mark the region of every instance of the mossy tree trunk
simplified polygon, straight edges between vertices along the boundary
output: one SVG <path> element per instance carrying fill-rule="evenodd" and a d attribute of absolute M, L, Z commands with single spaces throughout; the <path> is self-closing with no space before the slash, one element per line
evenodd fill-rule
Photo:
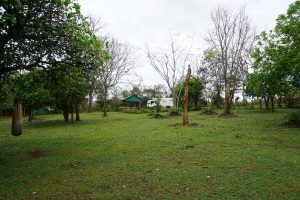
<path fill-rule="evenodd" d="M 21 99 L 16 99 L 14 102 L 14 108 L 12 118 L 12 127 L 11 131 L 12 135 L 16 136 L 20 136 L 23 132 L 23 128 L 22 113 L 23 113 L 22 104 L 23 103 Z"/>

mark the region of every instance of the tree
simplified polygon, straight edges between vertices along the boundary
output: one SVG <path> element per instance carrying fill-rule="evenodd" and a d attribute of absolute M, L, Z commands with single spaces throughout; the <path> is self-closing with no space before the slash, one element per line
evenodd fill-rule
<path fill-rule="evenodd" d="M 118 84 L 124 76 L 128 75 L 135 67 L 135 60 L 134 53 L 132 49 L 128 44 L 119 42 L 115 39 L 107 39 L 107 45 L 103 49 L 109 54 L 109 59 L 105 60 L 98 71 L 96 81 L 97 79 L 99 91 L 103 97 L 103 116 L 106 117 L 107 115 L 107 101 L 108 93 L 110 89 Z"/>
<path fill-rule="evenodd" d="M 252 55 L 254 60 L 253 64 L 254 72 L 248 75 L 245 84 L 245 92 L 250 96 L 262 97 L 265 101 L 266 109 L 269 109 L 269 101 L 271 101 L 272 111 L 274 111 L 274 100 L 276 96 L 281 100 L 281 96 L 289 97 L 295 95 L 300 86 L 300 58 L 299 54 L 300 48 L 300 38 L 299 34 L 300 20 L 300 1 L 297 1 L 290 5 L 286 14 L 280 15 L 277 19 L 277 23 L 275 29 L 268 32 L 264 31 L 256 37 L 256 48 Z"/>
<path fill-rule="evenodd" d="M 36 1 L 28 0 L 18 1 L 4 1 L 1 7 L 1 16 L 0 25 L 1 29 L 0 38 L 0 79 L 8 75 L 8 73 L 18 70 L 31 70 L 38 67 L 46 69 L 59 66 L 77 66 L 82 59 L 81 57 L 72 57 L 70 52 L 78 46 L 82 47 L 82 44 L 91 49 L 98 49 L 97 46 L 99 43 L 95 37 L 87 31 L 85 24 L 88 24 L 80 12 L 80 6 L 72 0 L 46 0 Z M 22 106 L 22 99 L 16 99 L 15 111 L 13 117 L 12 127 L 19 126 L 12 129 L 12 135 L 20 135 L 22 132 L 21 120 L 22 115 L 18 114 Z M 86 55 L 83 50 L 81 56 Z M 78 40 L 81 42 L 79 46 Z M 20 117 L 17 119 L 14 117 Z"/>
<path fill-rule="evenodd" d="M 38 67 L 44 68 L 48 65 L 56 61 L 62 57 L 64 49 L 62 48 L 63 38 L 68 38 L 66 28 L 70 16 L 77 19 L 80 15 L 80 9 L 79 4 L 69 0 L 59 0 L 55 1 L 49 0 L 41 0 L 41 1 L 25 0 L 21 1 L 17 0 L 15 1 L 2 1 L 1 6 L 2 10 L 0 13 L 1 18 L 0 23 L 1 30 L 0 37 L 0 79 L 2 78 L 10 72 L 22 69 L 29 70 Z"/>
<path fill-rule="evenodd" d="M 191 69 L 189 64 L 185 80 L 185 84 L 184 101 L 184 106 L 183 121 L 183 125 L 187 125 L 189 124 L 188 115 L 188 104 L 189 88 L 189 83 L 191 75 Z"/>
<path fill-rule="evenodd" d="M 143 95 L 143 90 L 142 86 L 137 84 L 138 85 L 132 85 L 132 89 L 130 91 L 130 95 L 135 95 L 139 97 L 142 97 Z"/>
<path fill-rule="evenodd" d="M 74 117 L 74 110 L 76 114 L 76 121 L 80 121 L 79 112 L 79 106 L 83 100 L 85 100 L 86 95 L 88 94 L 89 84 L 87 77 L 81 72 L 83 71 L 73 69 L 69 71 L 65 71 L 65 69 L 60 69 L 64 71 L 56 71 L 49 75 L 51 76 L 49 86 L 50 94 L 54 99 L 55 106 L 63 111 L 63 115 L 65 122 L 69 122 L 69 114 L 71 114 L 71 120 L 73 123 Z"/>
<path fill-rule="evenodd" d="M 269 107 L 269 101 L 271 101 L 272 111 L 274 111 L 274 100 L 276 95 L 283 95 L 288 93 L 292 89 L 288 82 L 286 69 L 281 60 L 281 49 L 278 45 L 278 39 L 276 35 L 273 31 L 268 32 L 263 32 L 258 36 L 256 38 L 257 43 L 256 48 L 252 55 L 254 59 L 253 65 L 254 73 L 248 75 L 245 84 L 245 93 L 251 96 L 262 97 L 265 102 L 265 107 L 268 111 Z"/>
<path fill-rule="evenodd" d="M 170 33 L 169 47 L 164 49 L 160 47 L 156 50 L 151 50 L 148 45 L 147 48 L 146 54 L 151 65 L 159 74 L 166 83 L 171 93 L 173 100 L 173 108 L 175 113 L 178 110 L 179 98 L 181 91 L 180 89 L 179 94 L 176 91 L 176 85 L 183 79 L 184 73 L 190 54 L 190 48 L 182 47 L 179 46 L 176 40 L 175 41 L 173 37 Z"/>
<path fill-rule="evenodd" d="M 10 88 L 8 78 L 10 77 L 6 77 L 5 79 L 0 80 L 0 113 L 4 115 L 8 115 L 10 112 L 13 106 L 12 104 L 13 102 L 13 97 L 14 99 L 12 92 Z"/>
<path fill-rule="evenodd" d="M 150 99 L 152 98 L 156 98 L 160 96 L 161 97 L 166 93 L 165 88 L 165 86 L 161 84 L 157 84 L 157 85 L 150 86 L 143 89 L 143 95 L 148 98 Z"/>
<path fill-rule="evenodd" d="M 290 5 L 286 13 L 281 15 L 277 18 L 277 22 L 274 30 L 277 35 L 278 41 L 279 60 L 278 61 L 284 70 L 285 74 L 288 78 L 287 79 L 290 84 L 293 88 L 293 91 L 298 90 L 300 87 L 300 40 L 299 28 L 300 26 L 300 1 L 296 0 L 295 2 Z"/>
<path fill-rule="evenodd" d="M 263 91 L 266 89 L 264 81 L 264 77 L 259 73 L 250 73 L 252 74 L 248 74 L 245 80 L 244 85 L 244 92 L 247 96 L 255 98 L 256 97 L 263 98 L 265 103 L 265 109 L 268 110 L 269 108 L 269 98 L 265 92 Z"/>
<path fill-rule="evenodd" d="M 212 11 L 211 16 L 213 27 L 209 31 L 206 40 L 210 48 L 214 53 L 214 55 L 219 62 L 221 68 L 221 72 L 222 80 L 224 84 L 225 94 L 225 109 L 224 114 L 230 114 L 231 112 L 232 101 L 235 92 L 240 85 L 244 77 L 247 73 L 250 54 L 252 49 L 254 34 L 247 15 L 246 15 L 244 7 L 237 12 L 234 12 L 228 9 L 222 7 L 218 7 Z"/>
<path fill-rule="evenodd" d="M 189 109 L 198 110 L 199 110 L 199 103 L 202 95 L 203 89 L 203 81 L 199 77 L 191 75 L 191 77 L 188 84 L 188 106 Z M 184 98 L 186 83 L 186 81 L 182 81 L 176 86 L 177 90 L 181 90 L 182 87 L 182 91 L 181 94 L 179 98 L 182 102 L 183 104 Z"/>
<path fill-rule="evenodd" d="M 90 78 L 90 86 L 88 96 L 88 102 L 87 111 L 88 113 L 92 112 L 92 106 L 95 93 L 96 95 L 97 86 L 96 81 L 97 75 L 97 71 L 99 70 L 93 70 L 95 71 L 91 71 Z M 101 19 L 98 17 L 97 17 L 90 15 L 88 18 L 90 22 L 90 31 L 99 38 L 103 41 L 107 40 L 106 39 L 106 38 L 101 36 L 101 31 L 104 27 L 104 26 Z M 101 65 L 97 67 L 101 69 Z"/>
<path fill-rule="evenodd" d="M 197 58 L 196 60 L 196 76 L 200 79 L 202 80 L 203 84 L 204 95 L 206 99 L 207 105 L 207 109 L 206 113 L 208 114 L 212 114 L 211 107 L 213 103 L 219 108 L 222 103 L 222 99 L 221 95 L 222 91 L 224 88 L 224 82 L 223 78 L 221 57 L 219 55 L 215 50 L 209 48 L 204 51 L 202 58 L 197 63 Z"/>
<path fill-rule="evenodd" d="M 11 76 L 9 84 L 11 90 L 14 96 L 14 99 L 22 99 L 25 110 L 28 112 L 28 121 L 30 122 L 33 116 L 33 110 L 36 109 L 40 108 L 40 107 L 48 104 L 50 99 L 48 90 L 47 86 L 46 73 L 40 70 L 33 70 L 33 71 L 22 73 L 16 73 L 12 75 Z"/>

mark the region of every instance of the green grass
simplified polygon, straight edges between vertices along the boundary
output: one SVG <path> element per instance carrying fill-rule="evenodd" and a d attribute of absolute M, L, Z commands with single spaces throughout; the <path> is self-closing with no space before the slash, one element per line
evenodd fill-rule
<path fill-rule="evenodd" d="M 130 200 L 141 199 L 280 199 L 300 199 L 300 133 L 299 128 L 290 128 L 282 126 L 286 110 L 281 110 L 274 113 L 261 111 L 241 110 L 236 113 L 239 117 L 227 119 L 216 116 L 203 116 L 196 112 L 190 113 L 190 121 L 199 124 L 198 126 L 186 127 L 174 124 L 181 122 L 181 117 L 171 117 L 160 119 L 153 119 L 144 114 L 109 113 L 107 118 L 103 118 L 100 113 L 81 114 L 82 121 L 78 123 L 64 123 L 61 115 L 50 115 L 41 117 L 48 121 L 25 123 L 25 130 L 23 136 L 15 137 L 10 135 L 10 118 L 0 118 L 0 199 L 126 199 Z M 30 152 L 41 151 L 46 154 L 40 158 L 30 158 Z"/>

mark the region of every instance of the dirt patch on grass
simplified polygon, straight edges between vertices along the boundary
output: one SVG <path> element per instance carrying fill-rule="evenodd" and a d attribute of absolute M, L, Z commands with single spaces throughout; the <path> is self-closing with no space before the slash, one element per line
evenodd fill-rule
<path fill-rule="evenodd" d="M 191 149 L 195 147 L 194 145 L 187 145 L 182 148 L 184 149 Z"/>
<path fill-rule="evenodd" d="M 48 154 L 44 151 L 40 150 L 34 150 L 36 151 L 28 152 L 28 155 L 31 160 L 32 159 L 38 159 L 43 157 L 47 155 Z"/>
<path fill-rule="evenodd" d="M 70 162 L 72 163 L 67 163 L 60 165 L 61 168 L 66 169 L 74 168 L 78 167 L 78 163 L 76 163 Z"/>
<path fill-rule="evenodd" d="M 197 123 L 189 123 L 186 125 L 181 124 L 183 123 L 176 123 L 174 124 L 173 124 L 168 125 L 172 127 L 185 126 L 192 127 L 199 126 L 199 124 Z"/>
<path fill-rule="evenodd" d="M 38 118 L 33 118 L 32 117 L 31 122 L 48 122 L 49 120 L 44 119 L 40 118 L 36 117 Z"/>
<path fill-rule="evenodd" d="M 207 110 L 199 114 L 202 115 L 217 115 L 217 113 L 213 111 L 209 111 Z"/>
<path fill-rule="evenodd" d="M 180 116 L 180 113 L 176 111 L 174 111 L 170 113 L 169 116 Z"/>
<path fill-rule="evenodd" d="M 167 117 L 160 114 L 155 114 L 154 113 L 153 118 L 158 119 L 166 118 Z"/>
<path fill-rule="evenodd" d="M 232 113 L 224 113 L 220 115 L 220 117 L 225 118 L 233 118 L 238 117 Z"/>

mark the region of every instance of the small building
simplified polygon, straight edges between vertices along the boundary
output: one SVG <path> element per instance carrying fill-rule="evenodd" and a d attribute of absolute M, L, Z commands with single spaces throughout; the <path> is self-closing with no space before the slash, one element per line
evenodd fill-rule
<path fill-rule="evenodd" d="M 135 95 L 132 95 L 128 97 L 122 100 L 122 101 L 124 105 L 124 107 L 122 107 L 122 110 L 129 110 L 136 109 L 141 107 L 141 103 L 143 102 L 143 99 Z"/>

